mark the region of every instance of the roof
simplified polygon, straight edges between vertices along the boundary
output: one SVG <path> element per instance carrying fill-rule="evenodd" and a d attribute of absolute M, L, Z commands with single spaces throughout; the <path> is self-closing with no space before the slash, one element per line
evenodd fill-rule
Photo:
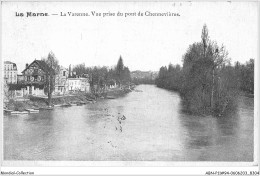
<path fill-rule="evenodd" d="M 55 71 L 47 65 L 46 62 L 45 62 L 41 60 L 35 60 L 23 70 L 22 73 L 26 72 L 24 71 L 26 70 L 34 63 L 36 63 L 38 66 L 39 64 L 39 66 L 43 71 L 48 72 L 50 71 L 53 72 Z"/>
<path fill-rule="evenodd" d="M 60 70 L 64 70 L 68 71 L 69 69 L 65 67 L 61 66 L 60 65 Z"/>
<path fill-rule="evenodd" d="M 17 65 L 15 63 L 8 61 L 4 61 L 4 64 L 12 64 Z"/>
<path fill-rule="evenodd" d="M 8 61 L 4 61 L 4 64 L 12 64 L 13 65 L 13 69 L 10 71 L 17 71 L 17 67 L 15 63 Z"/>
<path fill-rule="evenodd" d="M 16 65 L 15 63 L 8 61 L 4 61 L 4 64 L 12 64 L 14 66 L 12 67 L 16 67 L 13 69 L 17 70 Z"/>

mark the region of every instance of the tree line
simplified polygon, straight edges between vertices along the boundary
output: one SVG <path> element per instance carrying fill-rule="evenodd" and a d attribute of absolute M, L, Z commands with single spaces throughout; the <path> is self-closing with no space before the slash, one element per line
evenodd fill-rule
<path fill-rule="evenodd" d="M 158 87 L 174 90 L 179 92 L 182 99 L 184 110 L 194 114 L 202 114 L 207 115 L 209 114 L 222 115 L 229 110 L 235 107 L 236 97 L 242 91 L 252 94 L 254 93 L 254 60 L 252 59 L 243 64 L 236 62 L 234 67 L 230 64 L 231 60 L 228 56 L 228 52 L 224 46 L 219 46 L 216 41 L 210 40 L 207 27 L 205 24 L 202 29 L 201 42 L 197 42 L 190 45 L 183 57 L 183 66 L 169 64 L 168 67 L 164 66 L 160 68 L 158 77 L 155 82 Z"/>
<path fill-rule="evenodd" d="M 92 87 L 96 85 L 99 88 L 104 88 L 105 86 L 114 85 L 115 83 L 119 85 L 119 86 L 127 84 L 131 81 L 130 71 L 128 67 L 124 65 L 121 55 L 115 67 L 110 68 L 106 66 L 100 67 L 96 66 L 92 67 L 86 67 L 84 63 L 76 65 L 72 70 L 72 72 L 76 72 L 77 75 L 81 75 L 85 74 L 89 75 L 90 81 L 90 86 Z"/>
<path fill-rule="evenodd" d="M 147 77 L 143 78 L 132 78 L 132 82 L 137 85 L 144 84 L 155 84 L 155 80 L 152 78 Z"/>
<path fill-rule="evenodd" d="M 157 72 L 148 71 L 144 71 L 136 70 L 137 71 L 132 71 L 131 74 L 132 82 L 137 85 L 142 84 L 155 84 L 155 79 L 157 76 Z"/>

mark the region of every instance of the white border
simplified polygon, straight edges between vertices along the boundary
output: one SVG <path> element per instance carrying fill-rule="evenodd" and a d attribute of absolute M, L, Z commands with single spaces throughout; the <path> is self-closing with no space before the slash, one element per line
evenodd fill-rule
<path fill-rule="evenodd" d="M 79 174 L 104 175 L 108 174 L 117 175 L 127 174 L 125 175 L 133 175 L 137 174 L 142 175 L 146 174 L 153 175 L 157 175 L 182 174 L 195 174 L 193 175 L 201 174 L 205 175 L 205 171 L 259 171 L 259 111 L 260 107 L 259 102 L 259 73 L 260 65 L 259 59 L 260 53 L 259 36 L 260 23 L 258 19 L 258 39 L 257 43 L 258 49 L 258 56 L 255 60 L 255 75 L 254 120 L 254 162 L 162 162 L 132 161 L 59 161 L 3 161 L 3 155 L 1 155 L 1 171 L 32 171 L 36 174 L 46 175 L 53 174 L 72 175 L 76 173 Z M 3 130 L 0 131 L 1 153 L 3 153 Z M 3 74 L 2 65 L 3 65 L 2 54 L 0 55 L 1 63 L 0 67 L 1 71 L 1 83 Z M 260 5 L 259 0 L 253 2 L 258 2 L 258 17 L 260 20 Z M 3 113 L 3 101 L 0 101 L 0 109 Z M 3 114 L 1 114 L 0 122 L 3 128 Z M 2 5 L 1 10 L 0 20 L 2 23 Z M 0 54 L 2 47 L 2 40 L 1 39 L 0 49 Z M 115 0 L 109 2 L 123 2 L 121 1 Z M 2 93 L 3 88 L 2 83 L 0 89 Z M 144 2 L 157 2 L 152 0 Z M 1 92 L 1 100 L 3 100 L 3 96 Z M 1 32 L 0 39 L 2 34 L 2 27 L 0 31 Z M 188 1 L 180 0 L 184 3 Z M 71 0 L 62 0 L 64 2 Z M 49 1 L 47 0 L 38 0 L 41 1 Z M 12 0 L 4 0 L 8 2 Z M 32 0 L 24 0 L 25 2 Z M 97 2 L 105 2 L 99 0 Z M 130 0 L 134 2 L 138 0 Z M 0 0 L 1 4 L 4 1 Z M 163 2 L 169 2 L 168 0 Z"/>

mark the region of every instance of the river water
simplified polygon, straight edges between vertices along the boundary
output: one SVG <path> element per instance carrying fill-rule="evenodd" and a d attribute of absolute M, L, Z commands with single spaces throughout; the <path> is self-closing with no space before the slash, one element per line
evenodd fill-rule
<path fill-rule="evenodd" d="M 244 97 L 239 98 L 239 106 L 237 112 L 225 117 L 203 117 L 188 115 L 181 111 L 181 100 L 178 93 L 158 88 L 153 85 L 140 85 L 135 88 L 142 91 L 138 92 L 133 91 L 122 97 L 115 99 L 105 99 L 93 104 L 63 108 L 59 107 L 52 111 L 41 112 L 38 114 L 4 116 L 4 160 L 53 160 L 76 161 L 253 161 L 253 142 L 254 120 L 253 99 Z M 116 120 L 125 116 L 126 120 Z"/>

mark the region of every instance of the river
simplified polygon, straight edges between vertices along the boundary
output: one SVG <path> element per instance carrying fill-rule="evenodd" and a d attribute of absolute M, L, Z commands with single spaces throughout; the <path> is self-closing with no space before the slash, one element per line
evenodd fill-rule
<path fill-rule="evenodd" d="M 181 100 L 178 93 L 158 88 L 153 85 L 138 85 L 135 90 L 142 90 L 137 92 L 133 91 L 120 98 L 114 99 L 104 99 L 92 104 L 64 108 L 58 107 L 51 111 L 45 111 L 38 114 L 4 116 L 4 160 L 52 160 L 75 161 L 253 161 L 254 139 L 254 103 L 252 98 L 240 97 L 237 112 L 226 117 L 206 117 L 194 116 L 186 114 L 181 111 Z M 123 116 L 127 119 L 121 120 L 121 125 L 117 118 Z"/>

